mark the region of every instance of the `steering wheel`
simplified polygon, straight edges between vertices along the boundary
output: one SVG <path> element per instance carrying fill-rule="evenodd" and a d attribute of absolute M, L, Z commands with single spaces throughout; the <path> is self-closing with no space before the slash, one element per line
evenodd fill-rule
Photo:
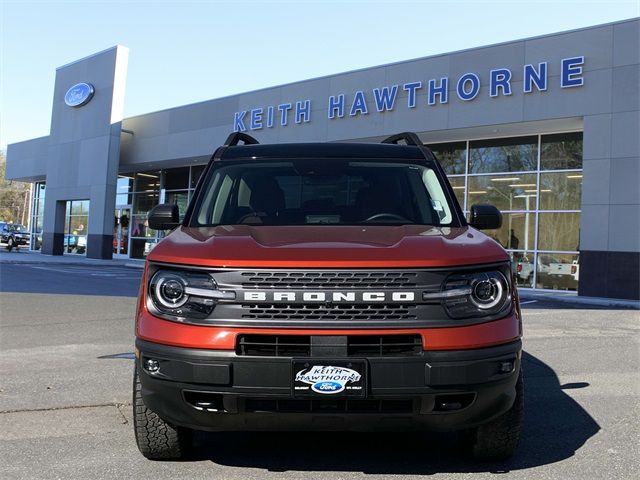
<path fill-rule="evenodd" d="M 364 222 L 368 222 L 387 218 L 388 219 L 402 221 L 409 221 L 408 219 L 402 216 L 392 213 L 379 213 L 374 215 L 373 215 L 368 218 L 364 220 Z"/>
<path fill-rule="evenodd" d="M 248 219 L 254 217 L 260 218 L 266 215 L 262 212 L 257 212 L 253 211 L 255 212 L 250 212 L 244 215 L 236 221 L 236 224 L 242 224 Z"/>

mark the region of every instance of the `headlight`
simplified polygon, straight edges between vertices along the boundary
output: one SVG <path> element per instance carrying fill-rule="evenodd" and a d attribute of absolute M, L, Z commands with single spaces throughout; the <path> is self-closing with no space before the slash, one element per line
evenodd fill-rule
<path fill-rule="evenodd" d="M 442 291 L 434 294 L 425 294 L 425 298 L 440 298 L 445 309 L 450 316 L 455 319 L 478 317 L 489 317 L 502 312 L 507 313 L 510 308 L 510 298 L 511 286 L 507 277 L 503 272 L 496 270 L 484 272 L 457 274 L 449 276 L 443 285 Z"/>
<path fill-rule="evenodd" d="M 218 289 L 214 279 L 206 273 L 166 270 L 159 270 L 153 275 L 149 284 L 148 290 L 151 301 L 152 313 L 158 313 L 176 320 L 195 319 L 204 319 L 210 315 L 218 301 L 222 299 L 235 299 L 235 292 L 224 292 Z"/>

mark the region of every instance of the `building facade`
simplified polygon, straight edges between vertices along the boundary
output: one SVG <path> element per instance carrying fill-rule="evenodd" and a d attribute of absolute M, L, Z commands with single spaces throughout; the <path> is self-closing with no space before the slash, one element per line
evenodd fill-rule
<path fill-rule="evenodd" d="M 46 254 L 79 254 L 97 258 L 127 257 L 143 258 L 162 235 L 146 226 L 146 213 L 157 203 L 176 203 L 183 213 L 199 177 L 215 148 L 233 131 L 246 131 L 264 143 L 318 141 L 378 141 L 394 132 L 413 131 L 433 150 L 443 165 L 465 212 L 475 203 L 492 203 L 503 211 L 503 228 L 488 233 L 511 252 L 517 283 L 524 288 L 577 290 L 580 295 L 638 299 L 640 295 L 640 89 L 639 18 L 615 23 L 402 62 L 280 86 L 122 119 L 128 50 L 118 46 L 57 69 L 50 136 L 9 145 L 7 155 L 7 178 L 33 182 L 32 247 Z"/>

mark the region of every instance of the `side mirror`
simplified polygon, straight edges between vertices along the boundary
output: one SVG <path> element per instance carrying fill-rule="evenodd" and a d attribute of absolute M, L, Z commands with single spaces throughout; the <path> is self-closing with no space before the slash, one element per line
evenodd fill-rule
<path fill-rule="evenodd" d="M 472 206 L 470 212 L 470 219 L 469 224 L 475 228 L 480 230 L 499 229 L 502 224 L 502 214 L 495 206 L 487 204 L 478 204 Z"/>
<path fill-rule="evenodd" d="M 173 204 L 161 204 L 152 208 L 152 209 L 148 214 L 148 220 L 149 228 L 157 230 L 168 230 L 173 229 L 180 225 L 179 214 L 179 209 L 177 205 Z"/>

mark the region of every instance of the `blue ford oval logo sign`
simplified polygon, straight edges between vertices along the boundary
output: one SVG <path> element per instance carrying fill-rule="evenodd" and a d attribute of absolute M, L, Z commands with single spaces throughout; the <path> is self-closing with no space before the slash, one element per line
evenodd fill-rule
<path fill-rule="evenodd" d="M 86 83 L 79 83 L 72 86 L 66 93 L 64 99 L 67 106 L 74 107 L 78 107 L 82 106 L 86 104 L 90 101 L 93 96 L 95 92 L 93 85 Z"/>
<path fill-rule="evenodd" d="M 345 389 L 344 385 L 338 382 L 334 381 L 321 381 L 312 385 L 311 388 L 314 392 L 324 394 L 333 394 L 341 392 Z"/>

